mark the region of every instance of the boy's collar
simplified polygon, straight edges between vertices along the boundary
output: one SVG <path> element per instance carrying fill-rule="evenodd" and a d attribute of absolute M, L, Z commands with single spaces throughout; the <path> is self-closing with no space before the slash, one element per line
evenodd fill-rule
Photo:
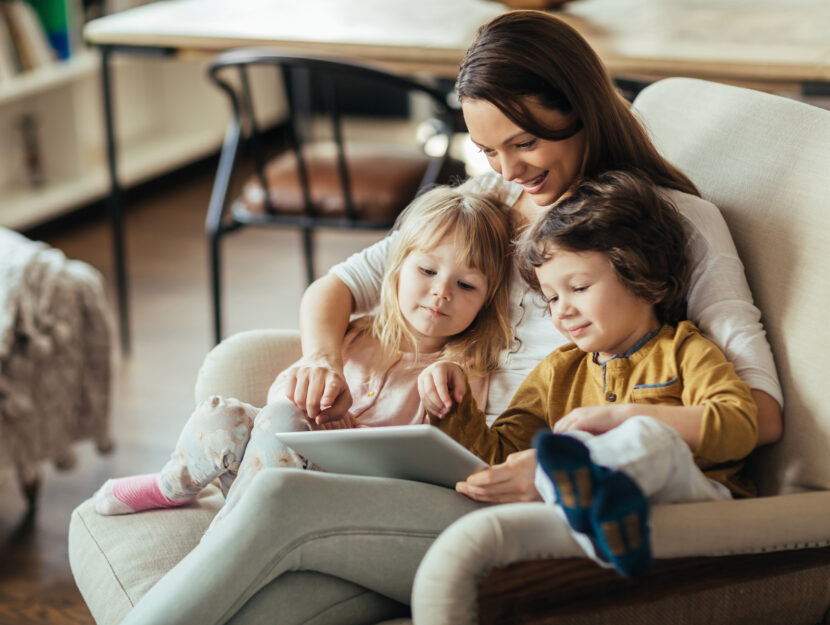
<path fill-rule="evenodd" d="M 629 358 L 638 351 L 661 331 L 666 326 L 661 326 L 645 335 L 640 339 L 628 350 L 624 353 L 615 355 L 604 361 L 599 361 L 599 352 L 594 352 L 592 355 L 592 361 L 596 364 L 602 366 L 614 359 L 623 358 Z"/>

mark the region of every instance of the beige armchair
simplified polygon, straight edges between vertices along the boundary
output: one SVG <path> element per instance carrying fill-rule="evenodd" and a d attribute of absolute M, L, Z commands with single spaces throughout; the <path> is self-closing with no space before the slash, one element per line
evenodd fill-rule
<path fill-rule="evenodd" d="M 484 509 L 460 519 L 439 537 L 419 567 L 412 598 L 414 622 L 420 625 L 472 623 L 601 623 L 818 624 L 830 606 L 830 409 L 824 397 L 824 352 L 830 349 L 830 285 L 822 252 L 830 246 L 830 112 L 762 93 L 688 79 L 668 79 L 650 87 L 634 103 L 660 150 L 691 176 L 705 196 L 722 208 L 744 261 L 755 299 L 762 310 L 785 393 L 785 435 L 780 442 L 756 452 L 751 468 L 764 496 L 751 500 L 655 507 L 652 514 L 655 568 L 646 579 L 630 583 L 586 560 L 563 527 L 539 522 L 540 504 L 515 504 Z M 122 517 L 99 517 L 88 499 L 73 512 L 69 540 L 70 560 L 80 589 L 99 625 L 116 623 L 156 580 L 194 547 L 222 499 L 216 488 L 209 488 L 194 507 Z M 208 354 L 196 385 L 197 401 L 211 394 L 231 395 L 261 405 L 274 374 L 298 356 L 300 346 L 295 332 L 255 331 L 232 336 Z M 257 595 L 259 609 L 268 609 L 271 590 L 268 586 Z"/>
<path fill-rule="evenodd" d="M 414 622 L 433 625 L 470 622 L 469 614 L 477 613 L 481 624 L 671 623 L 812 625 L 827 622 L 830 599 L 830 405 L 825 398 L 824 360 L 830 347 L 830 283 L 825 255 L 830 246 L 830 112 L 772 95 L 690 79 L 669 79 L 651 85 L 633 103 L 661 152 L 692 178 L 704 196 L 722 209 L 744 263 L 755 301 L 761 310 L 785 394 L 783 440 L 753 454 L 751 470 L 763 496 L 749 500 L 654 507 L 652 514 L 654 569 L 645 579 L 632 583 L 585 560 L 563 530 L 535 520 L 538 504 L 498 506 L 463 517 L 440 536 L 423 560 L 417 575 L 412 598 Z"/>

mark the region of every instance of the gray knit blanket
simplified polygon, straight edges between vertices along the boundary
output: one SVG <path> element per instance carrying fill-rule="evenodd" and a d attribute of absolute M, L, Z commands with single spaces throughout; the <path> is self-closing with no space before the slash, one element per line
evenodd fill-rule
<path fill-rule="evenodd" d="M 67 259 L 61 251 L 31 241 L 20 234 L 0 228 L 0 479 L 8 468 L 15 469 L 23 485 L 34 483 L 44 461 L 52 461 L 60 469 L 70 468 L 76 462 L 71 443 L 85 439 L 93 439 L 99 451 L 108 451 L 112 446 L 109 431 L 110 402 L 114 362 L 113 322 L 100 273 L 86 263 Z"/>

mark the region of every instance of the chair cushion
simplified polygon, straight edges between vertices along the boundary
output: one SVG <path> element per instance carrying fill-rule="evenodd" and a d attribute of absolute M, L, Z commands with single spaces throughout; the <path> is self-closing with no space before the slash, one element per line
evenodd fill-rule
<path fill-rule="evenodd" d="M 155 510 L 132 515 L 114 516 L 101 516 L 95 512 L 93 498 L 86 501 L 73 510 L 69 530 L 69 559 L 75 581 L 96 622 L 100 624 L 119 623 L 138 600 L 169 570 L 197 545 L 202 535 L 224 500 L 219 488 L 211 485 L 202 492 L 196 503 L 172 510 Z"/>
<path fill-rule="evenodd" d="M 416 194 L 429 162 L 428 156 L 395 145 L 348 144 L 345 149 L 349 179 L 355 211 L 358 219 L 389 225 Z M 327 218 L 345 218 L 344 201 L 334 142 L 312 144 L 303 149 L 308 172 L 313 208 L 317 215 Z M 300 215 L 305 211 L 294 152 L 287 151 L 267 163 L 265 175 L 272 205 L 279 214 Z M 265 195 L 258 177 L 254 174 L 244 185 L 242 198 L 245 210 L 252 213 L 263 213 Z"/>
<path fill-rule="evenodd" d="M 121 622 L 137 601 L 170 569 L 197 545 L 205 529 L 224 500 L 218 488 L 212 485 L 202 492 L 197 503 L 176 509 L 149 511 L 125 516 L 102 516 L 95 513 L 93 499 L 86 500 L 73 511 L 69 531 L 69 558 L 76 583 L 97 625 L 115 625 Z M 401 611 L 401 604 L 366 591 L 358 585 L 311 571 L 294 572 L 279 585 L 276 580 L 259 591 L 234 618 L 233 624 L 278 623 L 277 615 L 288 606 L 287 621 L 317 625 L 336 622 L 359 622 L 375 623 Z M 316 602 L 293 602 L 292 598 L 310 588 L 317 588 Z M 398 619 L 382 625 L 411 625 L 410 619 Z"/>

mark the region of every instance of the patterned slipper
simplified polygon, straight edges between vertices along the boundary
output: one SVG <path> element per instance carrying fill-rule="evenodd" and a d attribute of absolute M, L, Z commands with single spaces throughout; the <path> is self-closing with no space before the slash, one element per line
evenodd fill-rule
<path fill-rule="evenodd" d="M 594 497 L 597 481 L 603 479 L 609 470 L 592 462 L 588 448 L 579 440 L 571 436 L 554 433 L 550 431 L 544 431 L 535 435 L 533 444 L 537 451 L 538 462 L 552 483 L 557 497 L 557 502 L 562 508 L 571 527 L 580 533 L 591 533 L 592 529 L 589 514 Z"/>
<path fill-rule="evenodd" d="M 598 555 L 612 564 L 623 575 L 630 578 L 636 578 L 646 573 L 650 566 L 652 558 L 651 554 L 649 520 L 649 503 L 641 490 L 633 480 L 620 471 L 612 471 L 598 483 L 593 505 L 590 512 L 591 536 Z"/>

